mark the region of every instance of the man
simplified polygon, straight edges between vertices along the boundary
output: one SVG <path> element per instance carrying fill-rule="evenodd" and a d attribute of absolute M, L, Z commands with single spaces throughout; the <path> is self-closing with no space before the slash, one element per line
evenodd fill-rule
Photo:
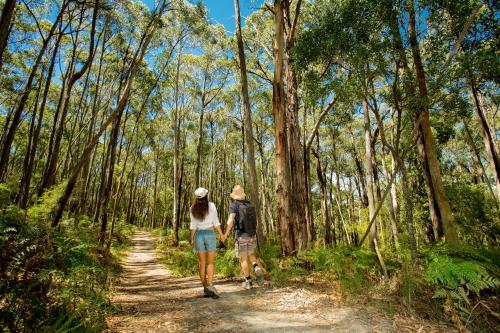
<path fill-rule="evenodd" d="M 255 206 L 249 201 L 245 200 L 246 195 L 242 187 L 236 184 L 230 196 L 234 201 L 230 206 L 226 232 L 221 239 L 224 243 L 235 224 L 236 238 L 235 246 L 237 253 L 245 279 L 243 284 L 244 288 L 249 289 L 253 288 L 250 272 L 250 263 L 252 264 L 256 277 L 257 283 L 261 284 L 264 280 L 262 268 L 258 265 L 256 257 L 254 253 L 254 246 L 256 239 L 256 215 Z"/>

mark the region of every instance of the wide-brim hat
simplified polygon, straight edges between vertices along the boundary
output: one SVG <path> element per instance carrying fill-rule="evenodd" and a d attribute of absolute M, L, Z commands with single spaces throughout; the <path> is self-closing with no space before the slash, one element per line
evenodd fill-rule
<path fill-rule="evenodd" d="M 203 198 L 208 194 L 208 190 L 204 188 L 200 187 L 201 188 L 196 189 L 194 193 L 196 197 L 196 198 L 200 199 Z"/>
<path fill-rule="evenodd" d="M 246 196 L 246 195 L 243 188 L 239 185 L 236 185 L 233 189 L 230 195 L 231 198 L 235 200 L 244 200 Z"/>

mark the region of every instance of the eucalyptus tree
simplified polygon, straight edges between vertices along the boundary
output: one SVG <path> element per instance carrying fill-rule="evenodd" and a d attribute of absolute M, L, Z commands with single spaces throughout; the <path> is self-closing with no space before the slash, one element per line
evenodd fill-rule
<path fill-rule="evenodd" d="M 95 38 L 98 14 L 100 5 L 99 0 L 95 0 L 93 4 L 93 12 L 90 27 L 88 51 L 87 56 L 78 70 L 76 66 L 77 62 L 76 58 L 78 51 L 79 38 L 83 38 L 78 31 L 75 36 L 71 57 L 67 66 L 67 77 L 64 77 L 60 100 L 55 113 L 53 131 L 49 145 L 49 152 L 42 183 L 40 189 L 41 192 L 55 183 L 56 168 L 58 163 L 61 143 L 64 129 L 66 125 L 66 119 L 69 110 L 71 95 L 76 82 L 82 78 L 88 70 L 93 62 L 95 49 Z M 86 8 L 82 8 L 79 19 L 79 24 L 76 28 L 80 31 L 86 12 Z"/>
<path fill-rule="evenodd" d="M 120 116 L 125 108 L 131 92 L 131 88 L 139 67 L 148 49 L 150 43 L 156 31 L 162 16 L 169 7 L 170 3 L 164 0 L 160 2 L 146 22 L 137 47 L 133 54 L 130 65 L 127 72 L 127 75 L 120 90 L 119 97 L 116 107 L 113 111 L 103 123 L 83 152 L 78 162 L 75 166 L 69 178 L 64 191 L 54 211 L 54 217 L 51 225 L 55 227 L 59 224 L 64 210 L 75 185 L 81 170 L 86 161 L 89 157 L 94 147 L 97 143 L 100 137 L 107 127 Z"/>
<path fill-rule="evenodd" d="M 247 158 L 249 166 L 250 186 L 250 200 L 255 203 L 257 212 L 257 230 L 259 238 L 262 238 L 263 234 L 262 227 L 262 218 L 260 212 L 260 201 L 258 193 L 258 184 L 255 159 L 255 153 L 253 135 L 253 129 L 250 104 L 248 88 L 248 81 L 246 59 L 241 26 L 241 17 L 240 13 L 239 0 L 234 0 L 236 27 L 236 37 L 238 52 L 238 62 L 240 71 L 241 91 L 242 104 L 244 123 L 245 135 L 247 151 Z"/>
<path fill-rule="evenodd" d="M 7 46 L 9 35 L 11 30 L 12 20 L 16 5 L 17 0 L 6 0 L 2 10 L 2 14 L 0 20 L 0 71 L 3 64 L 3 55 Z"/>
<path fill-rule="evenodd" d="M 32 66 L 25 84 L 22 90 L 21 96 L 15 109 L 7 131 L 4 135 L 4 139 L 2 143 L 2 148 L 0 156 L 0 179 L 5 180 L 7 168 L 9 161 L 9 157 L 16 132 L 19 127 L 21 121 L 21 117 L 23 113 L 31 93 L 33 84 L 38 73 L 43 57 L 51 39 L 54 35 L 61 22 L 66 11 L 70 5 L 70 1 L 64 1 L 60 8 L 57 16 L 46 34 L 38 24 L 41 41 L 41 45 Z"/>

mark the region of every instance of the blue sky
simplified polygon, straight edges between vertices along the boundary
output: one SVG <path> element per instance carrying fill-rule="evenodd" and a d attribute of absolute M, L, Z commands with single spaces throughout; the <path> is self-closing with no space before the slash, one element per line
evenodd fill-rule
<path fill-rule="evenodd" d="M 189 0 L 192 3 L 202 2 L 207 7 L 210 20 L 214 23 L 219 23 L 224 25 L 229 34 L 233 34 L 235 29 L 234 6 L 234 0 Z M 246 17 L 254 11 L 257 10 L 264 0 L 240 0 L 240 8 L 243 24 Z M 155 0 L 143 0 L 146 4 L 151 5 Z"/>
<path fill-rule="evenodd" d="M 234 0 L 204 0 L 200 2 L 204 3 L 208 10 L 209 16 L 214 23 L 216 22 L 223 24 L 230 34 L 234 33 L 235 28 L 234 7 Z M 262 0 L 240 0 L 240 9 L 243 22 L 245 17 L 252 13 L 253 11 L 257 10 L 260 5 L 265 1 Z"/>

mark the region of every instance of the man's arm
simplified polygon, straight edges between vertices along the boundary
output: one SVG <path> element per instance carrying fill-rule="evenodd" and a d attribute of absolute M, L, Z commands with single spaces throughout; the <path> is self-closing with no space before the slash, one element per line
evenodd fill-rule
<path fill-rule="evenodd" d="M 230 213 L 227 222 L 227 226 L 225 234 L 223 235 L 221 239 L 223 243 L 226 240 L 232 229 L 235 219 L 236 214 L 234 213 Z"/>

